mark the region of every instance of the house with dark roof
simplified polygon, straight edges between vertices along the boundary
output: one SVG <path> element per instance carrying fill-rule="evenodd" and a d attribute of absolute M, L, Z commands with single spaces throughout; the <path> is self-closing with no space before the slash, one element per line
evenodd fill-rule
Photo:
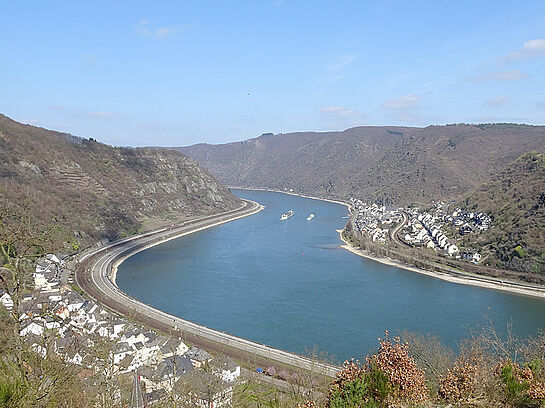
<path fill-rule="evenodd" d="M 199 369 L 203 367 L 206 363 L 212 360 L 212 356 L 206 351 L 195 346 L 193 346 L 184 354 L 189 357 L 195 368 Z"/>
<path fill-rule="evenodd" d="M 143 366 L 139 368 L 139 372 L 148 392 L 159 389 L 165 389 L 170 391 L 174 385 L 181 377 L 194 371 L 194 368 L 189 357 L 177 355 L 163 359 L 156 367 L 148 366 Z"/>

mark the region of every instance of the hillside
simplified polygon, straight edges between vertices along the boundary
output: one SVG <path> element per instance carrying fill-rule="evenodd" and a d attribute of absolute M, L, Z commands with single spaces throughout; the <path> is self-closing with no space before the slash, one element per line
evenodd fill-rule
<path fill-rule="evenodd" d="M 421 128 L 399 127 L 356 127 L 342 132 L 269 134 L 245 141 L 220 145 L 200 144 L 176 149 L 193 158 L 223 182 L 232 186 L 259 187 L 280 189 L 291 188 L 297 191 L 325 196 L 348 197 L 353 196 L 380 203 L 402 205 L 427 203 L 435 199 L 460 199 L 488 179 L 492 173 L 502 169 L 522 154 L 532 150 L 542 150 L 545 145 L 545 127 L 509 124 L 473 125 L 459 124 Z"/>
<path fill-rule="evenodd" d="M 545 274 L 545 153 L 532 152 L 523 155 L 504 170 L 492 176 L 491 180 L 481 186 L 468 197 L 464 202 L 469 209 L 477 208 L 490 214 L 493 220 L 493 228 L 479 235 L 476 242 L 483 252 L 490 254 L 489 263 L 502 267 L 532 273 L 538 273 Z"/>
<path fill-rule="evenodd" d="M 113 239 L 147 228 L 202 214 L 211 214 L 238 207 L 241 202 L 191 159 L 175 151 L 162 149 L 112 147 L 98 142 L 18 123 L 0 114 L 0 198 L 6 203 L 27 204 L 35 221 L 47 224 L 51 223 L 69 232 L 74 246 L 80 246 L 104 238 Z"/>

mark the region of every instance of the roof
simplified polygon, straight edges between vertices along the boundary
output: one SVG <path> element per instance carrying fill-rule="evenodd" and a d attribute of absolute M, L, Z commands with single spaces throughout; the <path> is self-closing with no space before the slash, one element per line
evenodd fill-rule
<path fill-rule="evenodd" d="M 115 354 L 119 354 L 125 352 L 131 351 L 132 350 L 128 343 L 124 342 L 120 342 L 116 344 Z"/>
<path fill-rule="evenodd" d="M 184 356 L 175 355 L 175 356 L 165 358 L 159 364 L 156 369 L 156 375 L 160 378 L 167 378 L 173 374 L 177 377 L 188 373 L 194 371 L 194 368 L 189 357 L 184 355 Z"/>
<path fill-rule="evenodd" d="M 194 346 L 193 346 L 184 354 L 193 360 L 201 362 L 204 362 L 209 360 L 213 358 L 212 357 L 209 353 L 204 350 L 201 349 Z"/>
<path fill-rule="evenodd" d="M 167 392 L 163 389 L 158 389 L 146 394 L 145 397 L 147 403 L 153 403 L 158 401 L 163 398 L 167 395 Z"/>
<path fill-rule="evenodd" d="M 223 370 L 234 371 L 239 367 L 239 363 L 238 365 L 235 361 L 228 357 L 223 357 L 220 362 L 220 366 Z"/>
<path fill-rule="evenodd" d="M 193 371 L 191 379 L 191 393 L 204 400 L 207 401 L 210 396 L 215 400 L 225 388 L 228 387 L 228 384 L 216 375 L 208 372 L 198 371 Z"/>

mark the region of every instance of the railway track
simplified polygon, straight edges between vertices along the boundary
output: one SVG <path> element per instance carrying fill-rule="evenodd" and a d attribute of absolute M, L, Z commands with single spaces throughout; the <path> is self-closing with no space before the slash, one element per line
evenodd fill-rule
<path fill-rule="evenodd" d="M 164 312 L 131 297 L 119 289 L 115 282 L 115 273 L 118 264 L 128 257 L 140 251 L 171 239 L 250 215 L 259 211 L 263 208 L 256 202 L 245 200 L 245 205 L 239 209 L 214 216 L 202 217 L 171 229 L 167 228 L 108 245 L 85 255 L 80 260 L 81 267 L 77 271 L 75 276 L 77 285 L 98 302 L 121 314 L 131 313 L 138 316 L 143 323 L 152 323 L 156 327 L 167 328 L 175 332 L 188 333 L 237 350 L 281 363 L 333 377 L 340 371 L 340 367 L 324 363 L 289 352 L 222 332 Z"/>

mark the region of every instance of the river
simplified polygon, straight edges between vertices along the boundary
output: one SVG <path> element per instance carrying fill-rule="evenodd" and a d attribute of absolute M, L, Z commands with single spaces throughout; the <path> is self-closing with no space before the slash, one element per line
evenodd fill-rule
<path fill-rule="evenodd" d="M 257 201 L 267 207 L 261 213 L 167 242 L 132 256 L 119 266 L 117 281 L 120 288 L 137 299 L 171 314 L 248 339 L 302 354 L 314 347 L 336 357 L 338 361 L 353 357 L 360 358 L 377 347 L 377 339 L 387 330 L 395 334 L 405 329 L 437 335 L 446 344 L 455 348 L 459 340 L 490 318 L 500 330 L 512 321 L 514 333 L 521 336 L 535 334 L 538 329 L 545 328 L 545 300 L 495 290 L 455 284 L 365 259 L 340 248 L 341 242 L 336 231 L 346 224 L 347 207 L 333 203 L 271 192 L 234 190 L 235 195 Z M 286 221 L 279 221 L 280 215 L 289 209 L 294 210 L 294 216 Z M 317 215 L 312 221 L 305 221 L 310 212 Z"/>

